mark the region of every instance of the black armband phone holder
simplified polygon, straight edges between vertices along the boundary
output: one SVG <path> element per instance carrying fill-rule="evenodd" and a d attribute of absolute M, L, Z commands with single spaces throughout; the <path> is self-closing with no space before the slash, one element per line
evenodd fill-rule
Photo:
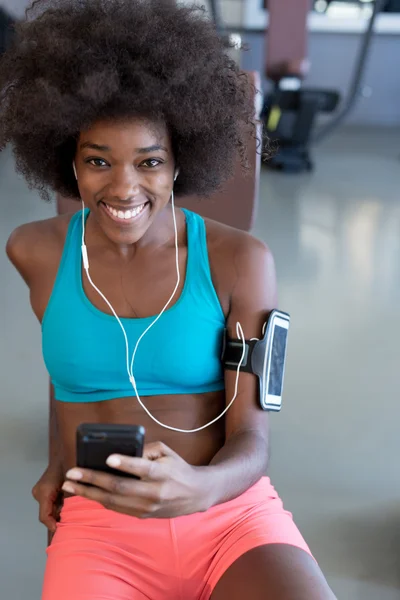
<path fill-rule="evenodd" d="M 260 405 L 263 410 L 279 411 L 281 407 L 281 400 L 285 365 L 287 336 L 290 322 L 290 315 L 273 309 L 263 329 L 263 339 L 245 340 L 245 350 L 243 355 L 243 341 L 239 339 L 234 339 L 230 337 L 226 329 L 225 332 L 222 355 L 222 362 L 225 369 L 237 371 L 242 357 L 243 356 L 243 360 L 240 366 L 240 371 L 256 375 L 259 379 Z"/>

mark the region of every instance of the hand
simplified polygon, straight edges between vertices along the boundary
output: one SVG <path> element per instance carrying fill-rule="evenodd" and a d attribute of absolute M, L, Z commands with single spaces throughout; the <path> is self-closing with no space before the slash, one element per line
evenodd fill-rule
<path fill-rule="evenodd" d="M 107 461 L 109 466 L 136 476 L 141 480 L 103 473 L 98 471 L 76 468 L 69 471 L 66 476 L 68 481 L 63 486 L 64 491 L 93 500 L 114 511 L 143 519 L 148 518 L 171 518 L 203 511 L 208 508 L 206 494 L 205 478 L 203 472 L 203 468 L 191 466 L 172 450 L 160 442 L 145 444 L 143 459 L 117 455 L 111 455 Z M 83 482 L 95 487 L 82 485 L 76 481 Z"/>
<path fill-rule="evenodd" d="M 39 504 L 39 520 L 54 534 L 61 509 L 61 500 L 60 502 L 62 484 L 64 479 L 61 465 L 50 465 L 43 474 L 32 490 L 32 494 L 34 498 Z"/>

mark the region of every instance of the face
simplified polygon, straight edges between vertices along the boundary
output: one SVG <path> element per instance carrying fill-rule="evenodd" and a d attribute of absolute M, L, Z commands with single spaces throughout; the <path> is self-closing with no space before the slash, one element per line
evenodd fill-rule
<path fill-rule="evenodd" d="M 75 162 L 79 188 L 82 200 L 90 210 L 97 225 L 112 242 L 123 245 L 135 243 L 141 239 L 170 200 L 174 182 L 174 163 L 170 138 L 165 125 L 152 123 L 141 119 L 133 119 L 121 121 L 100 121 L 81 133 L 78 141 Z"/>

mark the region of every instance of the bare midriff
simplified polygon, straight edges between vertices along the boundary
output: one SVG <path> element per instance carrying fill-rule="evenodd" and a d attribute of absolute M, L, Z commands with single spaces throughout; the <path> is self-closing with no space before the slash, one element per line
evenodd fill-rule
<path fill-rule="evenodd" d="M 124 398 L 90 403 L 76 403 L 55 401 L 59 445 L 65 471 L 76 465 L 76 429 L 82 423 L 131 424 L 144 426 L 146 431 L 145 442 L 162 441 L 190 464 L 198 466 L 207 465 L 224 444 L 225 438 L 224 422 L 223 418 L 205 429 L 196 433 L 181 433 L 163 428 L 152 420 L 140 405 L 135 397 Z M 219 391 L 205 394 L 147 397 L 141 398 L 142 402 L 158 421 L 179 429 L 195 429 L 213 420 L 225 409 L 225 391 Z"/>

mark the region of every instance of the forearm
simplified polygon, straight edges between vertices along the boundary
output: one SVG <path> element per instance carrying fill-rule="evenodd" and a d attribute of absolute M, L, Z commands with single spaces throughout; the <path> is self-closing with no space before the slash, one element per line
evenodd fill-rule
<path fill-rule="evenodd" d="M 55 406 L 54 389 L 52 385 L 50 387 L 49 419 L 49 446 L 48 450 L 49 456 L 49 464 L 53 465 L 57 465 L 61 462 L 60 451 L 58 439 L 58 432 L 56 411 Z"/>
<path fill-rule="evenodd" d="M 266 473 L 268 462 L 268 444 L 267 437 L 255 431 L 246 431 L 229 438 L 207 467 L 201 467 L 207 498 L 207 507 L 223 503 L 238 497 L 258 481 Z"/>

